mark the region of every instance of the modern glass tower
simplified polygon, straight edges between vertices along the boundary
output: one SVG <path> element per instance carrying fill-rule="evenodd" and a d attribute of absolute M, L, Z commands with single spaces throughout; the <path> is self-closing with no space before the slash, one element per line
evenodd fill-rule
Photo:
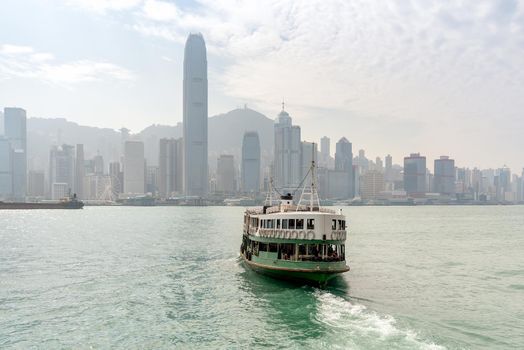
<path fill-rule="evenodd" d="M 190 34 L 186 42 L 184 56 L 183 99 L 183 136 L 184 148 L 184 191 L 187 196 L 206 196 L 208 192 L 208 92 L 206 46 L 202 34 Z"/>
<path fill-rule="evenodd" d="M 243 137 L 242 148 L 241 178 L 242 192 L 251 192 L 258 193 L 260 189 L 260 173 L 261 169 L 260 154 L 260 147 L 259 136 L 256 131 L 245 132 Z"/>
<path fill-rule="evenodd" d="M 26 111 L 21 108 L 4 108 L 4 133 L 10 144 L 12 149 L 12 173 L 13 189 L 12 193 L 15 200 L 24 200 L 26 195 L 27 173 L 27 142 L 26 119 Z"/>

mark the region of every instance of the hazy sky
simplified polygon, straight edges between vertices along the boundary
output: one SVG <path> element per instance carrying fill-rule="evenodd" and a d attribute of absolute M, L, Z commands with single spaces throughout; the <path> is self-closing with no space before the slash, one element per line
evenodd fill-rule
<path fill-rule="evenodd" d="M 459 1 L 425 0 L 371 1 L 367 0 L 245 1 L 207 0 L 200 1 L 112 0 L 1 0 L 0 7 L 0 106 L 20 106 L 27 109 L 29 116 L 64 117 L 82 124 L 118 128 L 124 125 L 136 132 L 153 123 L 173 125 L 182 120 L 182 72 L 183 46 L 188 32 L 202 31 L 208 48 L 210 116 L 246 104 L 272 118 L 279 112 L 282 97 L 295 123 L 301 124 L 304 140 L 316 140 L 325 135 L 331 136 L 333 143 L 343 135 L 353 142 L 354 149 L 365 148 L 369 157 L 391 153 L 397 163 L 407 153 L 419 151 L 431 159 L 447 153 L 461 166 L 499 167 L 506 164 L 518 173 L 524 164 L 524 1 Z"/>

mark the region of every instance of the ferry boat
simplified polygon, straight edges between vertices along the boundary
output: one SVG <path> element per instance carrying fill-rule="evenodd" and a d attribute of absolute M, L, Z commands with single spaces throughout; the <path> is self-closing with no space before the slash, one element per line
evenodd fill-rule
<path fill-rule="evenodd" d="M 240 254 L 243 262 L 253 270 L 276 278 L 324 286 L 334 277 L 347 271 L 345 244 L 347 236 L 347 230 L 346 219 L 341 210 L 334 210 L 321 207 L 316 188 L 315 173 L 315 164 L 313 159 L 311 167 L 306 177 L 311 175 L 311 186 L 304 188 L 298 204 L 294 204 L 292 193 L 281 195 L 277 204 L 273 205 L 271 188 L 267 205 L 257 208 L 249 208 L 245 211 L 242 241 L 240 249 Z"/>

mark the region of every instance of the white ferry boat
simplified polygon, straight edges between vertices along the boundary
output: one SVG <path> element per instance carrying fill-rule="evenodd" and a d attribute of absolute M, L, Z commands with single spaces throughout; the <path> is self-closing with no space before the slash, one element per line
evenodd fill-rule
<path fill-rule="evenodd" d="M 244 226 L 240 254 L 246 265 L 258 272 L 282 279 L 311 283 L 323 286 L 331 279 L 340 274 L 349 271 L 346 261 L 346 250 L 347 226 L 346 219 L 341 210 L 337 211 L 321 207 L 316 187 L 315 174 L 315 165 L 314 160 L 307 175 L 311 175 L 311 186 L 305 186 L 298 204 L 294 204 L 292 195 L 288 193 L 281 196 L 277 205 L 273 205 L 270 195 L 268 206 L 246 209 L 244 216 Z"/>

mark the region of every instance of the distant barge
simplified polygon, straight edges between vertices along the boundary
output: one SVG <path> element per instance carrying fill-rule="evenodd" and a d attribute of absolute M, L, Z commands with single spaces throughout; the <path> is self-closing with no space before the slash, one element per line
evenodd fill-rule
<path fill-rule="evenodd" d="M 0 210 L 21 209 L 82 209 L 84 205 L 84 202 L 77 200 L 75 196 L 73 199 L 64 199 L 58 202 L 36 202 L 32 203 L 28 202 L 4 202 L 0 201 Z"/>

